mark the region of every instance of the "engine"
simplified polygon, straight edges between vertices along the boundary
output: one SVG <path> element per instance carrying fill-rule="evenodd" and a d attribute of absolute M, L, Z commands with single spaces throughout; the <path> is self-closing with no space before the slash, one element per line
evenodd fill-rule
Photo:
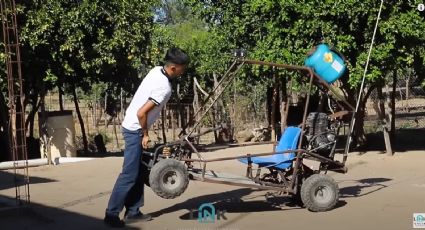
<path fill-rule="evenodd" d="M 309 144 L 308 149 L 318 153 L 324 156 L 329 156 L 331 150 L 335 141 L 336 137 L 335 129 L 330 124 L 328 116 L 324 113 L 313 112 L 308 115 L 306 121 L 306 125 L 307 129 L 306 137 Z"/>

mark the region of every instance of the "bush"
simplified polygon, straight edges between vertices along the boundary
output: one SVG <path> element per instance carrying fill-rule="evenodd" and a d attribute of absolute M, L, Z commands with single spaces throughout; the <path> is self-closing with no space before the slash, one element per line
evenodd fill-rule
<path fill-rule="evenodd" d="M 112 138 L 108 136 L 108 134 L 107 133 L 103 131 L 99 131 L 98 133 L 92 133 L 88 134 L 88 146 L 89 152 L 95 153 L 99 151 L 95 142 L 95 138 L 97 135 L 101 135 L 104 143 L 104 145 L 106 145 L 112 141 Z M 84 147 L 83 140 L 81 135 L 77 135 L 79 136 L 76 136 L 76 146 L 77 150 L 81 150 L 85 148 Z M 104 150 L 100 150 L 103 152 L 104 152 Z"/>

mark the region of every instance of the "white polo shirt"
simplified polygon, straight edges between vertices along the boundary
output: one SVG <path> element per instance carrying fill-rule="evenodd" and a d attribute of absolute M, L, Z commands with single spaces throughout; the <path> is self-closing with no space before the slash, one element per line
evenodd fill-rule
<path fill-rule="evenodd" d="M 129 106 L 126 111 L 124 119 L 122 123 L 123 128 L 134 131 L 142 128 L 137 117 L 137 112 L 148 100 L 152 101 L 156 105 L 148 114 L 147 118 L 147 122 L 148 128 L 154 123 L 159 116 L 161 111 L 164 106 L 168 101 L 171 95 L 172 91 L 171 83 L 169 82 L 169 78 L 164 74 L 161 66 L 157 66 L 152 69 L 146 76 L 138 88 Z"/>

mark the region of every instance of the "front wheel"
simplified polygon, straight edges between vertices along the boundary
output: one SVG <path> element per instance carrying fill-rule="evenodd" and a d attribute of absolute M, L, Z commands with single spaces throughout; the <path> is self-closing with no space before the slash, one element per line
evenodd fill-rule
<path fill-rule="evenodd" d="M 339 198 L 339 190 L 338 185 L 333 178 L 327 175 L 323 174 L 314 174 L 306 179 L 303 183 L 301 187 L 301 199 L 306 208 L 311 211 L 316 212 L 328 211 L 334 208 Z"/>
<path fill-rule="evenodd" d="M 189 178 L 187 170 L 184 164 L 174 159 L 163 159 L 156 163 L 152 168 L 149 177 L 150 186 L 153 191 L 159 196 L 166 199 L 173 199 L 179 196 L 188 188 Z"/>

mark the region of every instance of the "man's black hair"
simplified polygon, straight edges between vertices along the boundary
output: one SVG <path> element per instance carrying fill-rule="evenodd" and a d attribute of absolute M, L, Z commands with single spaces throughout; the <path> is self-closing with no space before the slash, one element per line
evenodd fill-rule
<path fill-rule="evenodd" d="M 166 65 L 167 64 L 173 63 L 171 64 L 185 65 L 189 64 L 190 60 L 188 55 L 182 50 L 178 48 L 170 48 L 167 52 L 164 59 Z"/>

